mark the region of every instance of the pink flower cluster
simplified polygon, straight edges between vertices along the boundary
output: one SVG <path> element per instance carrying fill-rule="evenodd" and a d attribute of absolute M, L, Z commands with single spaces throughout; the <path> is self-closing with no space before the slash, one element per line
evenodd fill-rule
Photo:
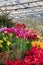
<path fill-rule="evenodd" d="M 27 40 L 28 39 L 37 39 L 37 35 L 34 33 L 32 33 L 32 30 L 27 30 L 24 28 L 15 28 L 11 27 L 13 28 L 4 28 L 3 32 L 7 32 L 7 34 L 13 33 L 20 38 L 22 38 L 22 37 Z"/>
<path fill-rule="evenodd" d="M 43 50 L 37 47 L 33 47 L 31 50 L 26 52 L 26 55 L 24 60 L 26 65 L 43 65 Z"/>
<path fill-rule="evenodd" d="M 6 65 L 43 65 L 43 50 L 37 47 L 33 47 L 31 50 L 26 52 L 26 55 L 24 59 L 22 60 L 9 61 L 7 61 Z"/>
<path fill-rule="evenodd" d="M 22 38 L 22 37 L 27 40 L 28 39 L 37 39 L 37 36 L 34 32 L 34 31 L 26 29 L 25 30 L 26 26 L 23 24 L 16 24 L 16 28 L 12 27 L 12 28 L 3 27 L 5 28 L 0 28 L 0 32 L 6 32 L 8 34 L 13 33 L 17 36 L 19 37 L 17 38 Z"/>

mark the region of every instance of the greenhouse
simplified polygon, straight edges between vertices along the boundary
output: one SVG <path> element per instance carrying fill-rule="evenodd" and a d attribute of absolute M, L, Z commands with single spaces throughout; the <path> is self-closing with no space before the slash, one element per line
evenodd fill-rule
<path fill-rule="evenodd" d="M 43 0 L 0 0 L 0 65 L 43 65 Z"/>

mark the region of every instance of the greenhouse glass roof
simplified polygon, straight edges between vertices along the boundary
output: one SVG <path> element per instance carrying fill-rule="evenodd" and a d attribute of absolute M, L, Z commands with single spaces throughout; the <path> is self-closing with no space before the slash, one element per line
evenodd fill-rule
<path fill-rule="evenodd" d="M 0 15 L 4 14 L 5 13 L 9 13 L 9 17 L 10 16 L 17 18 L 21 18 L 26 16 L 27 17 L 38 17 L 36 16 L 41 17 L 39 16 L 43 17 L 43 0 L 0 0 Z"/>

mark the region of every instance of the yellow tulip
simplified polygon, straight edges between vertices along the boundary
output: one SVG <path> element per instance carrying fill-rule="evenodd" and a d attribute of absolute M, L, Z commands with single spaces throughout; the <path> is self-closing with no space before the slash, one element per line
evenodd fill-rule
<path fill-rule="evenodd" d="M 7 41 L 7 45 L 10 46 L 11 44 L 11 42 L 9 41 Z"/>
<path fill-rule="evenodd" d="M 41 49 L 43 49 L 43 42 L 39 42 L 41 43 L 39 44 Z"/>
<path fill-rule="evenodd" d="M 33 47 L 35 46 L 39 46 L 40 41 L 32 41 L 32 43 L 31 43 Z"/>
<path fill-rule="evenodd" d="M 39 41 L 32 41 L 32 43 L 31 43 L 33 47 L 36 46 L 40 46 L 41 49 L 43 49 L 43 42 Z"/>
<path fill-rule="evenodd" d="M 1 49 L 2 48 L 2 44 L 0 44 Z"/>
<path fill-rule="evenodd" d="M 0 39 L 0 43 L 3 43 L 2 39 L 1 41 Z"/>
<path fill-rule="evenodd" d="M 6 41 L 7 39 L 8 38 L 4 38 L 3 36 L 3 40 Z"/>

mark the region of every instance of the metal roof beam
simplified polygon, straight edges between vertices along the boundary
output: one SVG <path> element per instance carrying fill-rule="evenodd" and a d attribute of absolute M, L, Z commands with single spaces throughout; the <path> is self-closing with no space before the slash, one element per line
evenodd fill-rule
<path fill-rule="evenodd" d="M 43 2 L 43 0 L 38 0 L 36 1 L 27 2 L 21 3 L 16 4 L 6 5 L 6 7 L 13 6 L 21 5 L 25 4 L 34 3 L 39 2 Z M 0 8 L 5 7 L 5 4 L 4 6 L 0 6 Z"/>
<path fill-rule="evenodd" d="M 15 10 L 15 11 L 23 9 L 30 9 L 38 7 L 43 7 L 43 5 L 39 5 L 37 6 L 29 7 L 21 8 L 11 9 L 7 9 L 7 11 L 10 11 Z M 4 9 L 3 11 L 5 11 Z"/>

